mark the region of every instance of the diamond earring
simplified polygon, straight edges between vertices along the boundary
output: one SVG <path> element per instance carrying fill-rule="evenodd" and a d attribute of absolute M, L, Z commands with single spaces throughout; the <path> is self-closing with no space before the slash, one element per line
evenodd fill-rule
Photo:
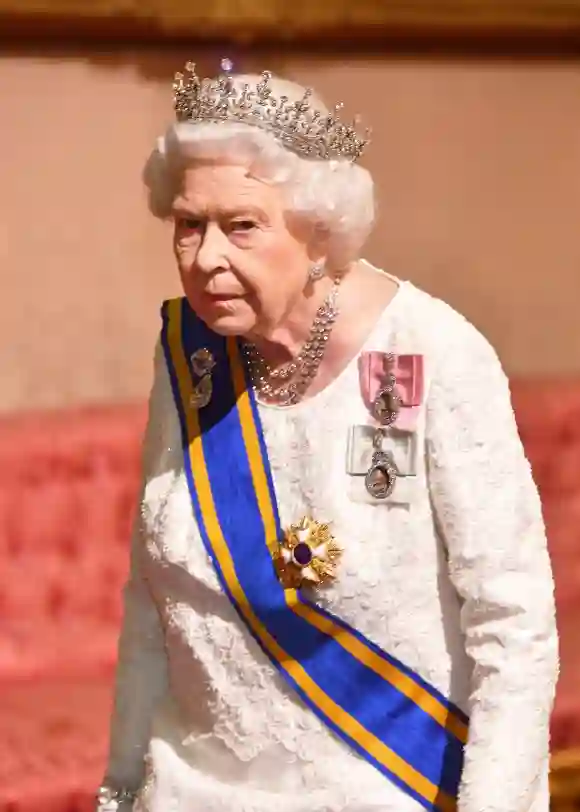
<path fill-rule="evenodd" d="M 322 262 L 318 262 L 311 265 L 308 276 L 309 281 L 312 282 L 319 281 L 324 276 L 325 272 L 324 264 Z"/>

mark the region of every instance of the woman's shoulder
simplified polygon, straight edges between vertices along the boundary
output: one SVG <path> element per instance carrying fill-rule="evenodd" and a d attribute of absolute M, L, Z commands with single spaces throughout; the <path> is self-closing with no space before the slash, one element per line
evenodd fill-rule
<path fill-rule="evenodd" d="M 431 294 L 408 280 L 400 280 L 400 300 L 395 327 L 395 340 L 398 352 L 404 352 L 404 344 L 411 344 L 409 351 L 422 354 L 437 366 L 448 364 L 500 364 L 496 350 L 484 332 L 465 315 L 443 299 Z"/>

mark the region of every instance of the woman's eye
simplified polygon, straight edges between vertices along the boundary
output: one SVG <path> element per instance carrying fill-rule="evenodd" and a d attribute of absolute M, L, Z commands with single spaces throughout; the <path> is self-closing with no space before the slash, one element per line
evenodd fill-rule
<path fill-rule="evenodd" d="M 252 221 L 246 220 L 241 220 L 239 221 L 234 221 L 231 226 L 233 231 L 241 232 L 245 232 L 250 231 L 254 228 L 256 224 Z"/>
<path fill-rule="evenodd" d="M 201 221 L 197 219 L 193 218 L 179 218 L 178 224 L 182 229 L 189 230 L 198 230 L 201 226 Z"/>

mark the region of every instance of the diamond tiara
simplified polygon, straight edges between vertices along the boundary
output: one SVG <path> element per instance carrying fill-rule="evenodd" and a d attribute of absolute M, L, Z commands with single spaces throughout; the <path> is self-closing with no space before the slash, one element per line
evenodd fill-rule
<path fill-rule="evenodd" d="M 366 130 L 364 136 L 357 132 L 359 121 L 357 116 L 349 127 L 338 119 L 338 113 L 343 105 L 339 104 L 328 114 L 312 108 L 308 102 L 313 90 L 307 89 L 299 101 L 291 102 L 287 96 L 273 97 L 270 83 L 273 75 L 265 70 L 261 75 L 261 80 L 252 88 L 247 84 L 236 86 L 230 73 L 233 67 L 230 60 L 224 59 L 221 64 L 222 72 L 217 78 L 201 78 L 197 75 L 195 63 L 188 62 L 185 67 L 186 74 L 176 73 L 173 86 L 175 114 L 178 122 L 235 122 L 257 127 L 271 133 L 280 142 L 289 149 L 304 156 L 320 159 L 338 159 L 354 162 L 359 158 L 370 139 L 370 131 Z"/>

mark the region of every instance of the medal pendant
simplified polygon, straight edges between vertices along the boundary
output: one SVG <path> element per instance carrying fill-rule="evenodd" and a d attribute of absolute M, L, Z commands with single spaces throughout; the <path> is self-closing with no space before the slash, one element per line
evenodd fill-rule
<path fill-rule="evenodd" d="M 376 418 L 382 426 L 388 426 L 395 422 L 397 418 L 402 405 L 401 399 L 394 389 L 394 387 L 388 386 L 380 389 L 373 403 L 373 411 Z"/>
<path fill-rule="evenodd" d="M 380 500 L 385 499 L 390 496 L 394 489 L 397 475 L 396 469 L 389 454 L 382 451 L 376 451 L 373 455 L 371 466 L 368 471 L 365 477 L 365 486 L 368 493 L 374 498 Z"/>

